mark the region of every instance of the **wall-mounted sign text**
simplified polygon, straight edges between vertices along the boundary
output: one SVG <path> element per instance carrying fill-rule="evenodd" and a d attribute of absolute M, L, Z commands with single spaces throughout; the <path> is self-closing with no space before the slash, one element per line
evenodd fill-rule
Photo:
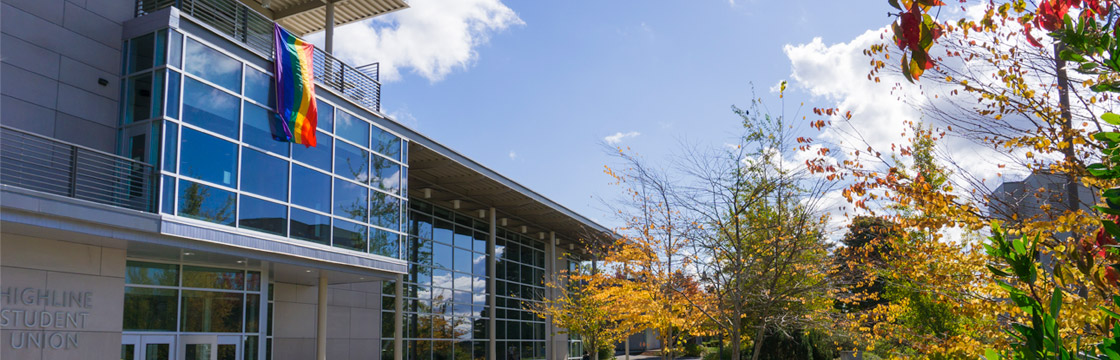
<path fill-rule="evenodd" d="M 14 349 L 74 349 L 79 347 L 79 331 L 86 327 L 86 322 L 93 305 L 93 293 L 89 291 L 75 291 L 28 287 L 2 287 L 0 291 L 0 327 L 10 331 L 9 346 Z"/>

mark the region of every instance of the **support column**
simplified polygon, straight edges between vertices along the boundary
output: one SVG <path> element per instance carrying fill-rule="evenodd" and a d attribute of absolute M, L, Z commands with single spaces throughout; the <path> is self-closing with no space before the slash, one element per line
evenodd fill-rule
<path fill-rule="evenodd" d="M 546 284 L 545 295 L 547 300 L 555 300 L 558 294 L 556 289 L 547 284 L 551 282 L 557 282 L 556 285 L 559 285 L 557 276 L 556 261 L 557 256 L 556 251 L 556 236 L 554 231 L 550 231 L 548 246 L 545 247 L 545 278 Z M 550 315 L 545 318 L 546 324 L 545 338 L 546 353 L 548 358 L 560 359 L 561 358 L 557 342 L 556 329 L 553 323 L 553 317 Z"/>
<path fill-rule="evenodd" d="M 334 18 L 334 0 L 325 0 L 326 3 L 325 8 L 325 46 L 324 51 L 333 55 L 333 43 L 334 27 L 335 23 Z"/>
<path fill-rule="evenodd" d="M 326 349 L 327 343 L 326 339 L 327 317 L 327 292 L 328 284 L 326 272 L 323 270 L 319 270 L 318 292 L 317 315 L 316 338 L 316 358 L 319 360 L 326 360 Z"/>
<path fill-rule="evenodd" d="M 487 286 L 488 298 L 487 303 L 489 307 L 489 316 L 487 328 L 489 341 L 488 344 L 488 359 L 499 359 L 503 358 L 498 352 L 497 346 L 496 315 L 496 263 L 496 225 L 497 221 L 495 208 L 491 207 L 489 210 L 489 235 L 487 241 Z"/>
<path fill-rule="evenodd" d="M 404 308 L 404 284 L 403 286 L 404 275 L 398 274 L 395 281 L 394 316 L 394 360 L 404 360 L 403 328 Z"/>

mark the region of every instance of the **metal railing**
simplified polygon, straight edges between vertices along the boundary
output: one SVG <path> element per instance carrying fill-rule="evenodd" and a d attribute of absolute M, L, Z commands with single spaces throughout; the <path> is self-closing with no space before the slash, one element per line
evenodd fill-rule
<path fill-rule="evenodd" d="M 155 170 L 151 165 L 123 157 L 0 125 L 0 184 L 8 185 L 115 206 L 150 212 L 155 212 Z"/>
<path fill-rule="evenodd" d="M 236 0 L 136 0 L 136 12 L 137 17 L 172 6 L 178 8 L 182 14 L 188 15 L 202 22 L 253 52 L 267 59 L 273 59 L 273 35 L 272 20 Z M 313 56 L 313 68 L 315 79 L 322 85 L 339 92 L 359 104 L 373 110 L 380 112 L 380 87 L 378 67 L 376 63 L 356 68 L 339 60 L 321 49 L 315 48 Z"/>

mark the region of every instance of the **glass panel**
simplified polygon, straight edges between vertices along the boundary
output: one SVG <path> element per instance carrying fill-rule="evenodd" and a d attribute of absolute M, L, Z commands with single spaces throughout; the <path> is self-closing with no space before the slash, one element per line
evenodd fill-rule
<path fill-rule="evenodd" d="M 259 338 L 258 336 L 245 336 L 242 346 L 244 351 L 243 360 L 256 360 L 260 359 L 258 346 Z"/>
<path fill-rule="evenodd" d="M 156 33 L 155 39 L 155 43 L 154 54 L 155 58 L 153 66 L 165 64 L 166 60 L 166 51 L 167 35 L 166 30 L 161 30 Z"/>
<path fill-rule="evenodd" d="M 400 194 L 401 185 L 400 181 L 401 177 L 401 167 L 400 165 L 378 155 L 374 155 L 372 159 L 372 173 L 373 177 L 369 180 L 371 185 L 382 190 L 395 194 Z"/>
<path fill-rule="evenodd" d="M 236 270 L 185 265 L 183 269 L 183 287 L 206 288 L 222 289 L 231 290 L 244 290 L 245 271 L 240 270 Z"/>
<path fill-rule="evenodd" d="M 174 214 L 175 206 L 175 179 L 169 176 L 163 176 L 162 187 L 162 203 L 163 201 L 161 212 L 169 214 Z"/>
<path fill-rule="evenodd" d="M 369 153 L 354 146 L 343 142 L 338 142 L 336 146 L 335 161 L 335 174 L 350 179 L 366 184 L 370 177 L 369 170 Z"/>
<path fill-rule="evenodd" d="M 331 208 L 330 202 L 331 196 L 331 177 L 320 172 L 298 165 L 293 165 L 292 170 L 291 203 L 324 212 L 330 212 Z"/>
<path fill-rule="evenodd" d="M 135 344 L 123 344 L 121 348 L 121 360 L 136 360 L 135 353 Z"/>
<path fill-rule="evenodd" d="M 248 98 L 253 100 L 260 104 L 263 104 L 271 108 L 275 107 L 274 90 L 274 83 L 271 76 L 265 73 L 246 66 L 245 81 L 245 86 L 244 95 Z"/>
<path fill-rule="evenodd" d="M 283 205 L 247 196 L 241 196 L 239 216 L 239 226 L 243 228 L 251 229 L 283 236 L 286 236 L 287 216 L 287 207 Z"/>
<path fill-rule="evenodd" d="M 126 264 L 126 283 L 131 284 L 173 286 L 178 285 L 179 271 L 178 265 L 135 261 L 128 261 Z"/>
<path fill-rule="evenodd" d="M 454 241 L 454 245 L 466 249 L 472 249 L 473 241 L 473 230 L 468 227 L 459 226 L 455 226 Z"/>
<path fill-rule="evenodd" d="M 260 309 L 261 303 L 259 294 L 246 294 L 245 322 L 245 332 L 250 333 L 254 333 L 259 332 Z"/>
<path fill-rule="evenodd" d="M 152 73 L 147 73 L 142 75 L 129 77 L 127 87 L 127 109 L 125 115 L 125 124 L 150 118 L 152 113 L 153 89 Z"/>
<path fill-rule="evenodd" d="M 238 138 L 238 121 L 240 113 L 240 98 L 190 78 L 186 78 L 184 83 L 183 98 L 183 113 L 182 118 L 186 122 L 234 139 Z"/>
<path fill-rule="evenodd" d="M 242 65 L 240 61 L 196 41 L 188 38 L 185 49 L 184 70 L 225 88 L 236 93 L 241 93 L 241 79 Z"/>
<path fill-rule="evenodd" d="M 182 294 L 183 300 L 181 332 L 242 332 L 242 325 L 243 300 L 241 293 L 229 293 L 205 291 L 183 290 Z"/>
<path fill-rule="evenodd" d="M 435 243 L 433 246 L 433 266 L 440 267 L 448 269 L 452 269 L 452 257 L 453 255 L 451 247 L 443 244 Z"/>
<path fill-rule="evenodd" d="M 486 267 L 485 254 L 479 253 L 475 253 L 471 256 L 473 256 L 472 266 L 473 270 L 472 273 L 476 275 L 480 275 L 482 276 L 486 275 Z"/>
<path fill-rule="evenodd" d="M 293 208 L 291 211 L 291 237 L 310 241 L 326 245 L 330 245 L 330 217 Z"/>
<path fill-rule="evenodd" d="M 316 102 L 317 110 L 317 129 L 323 130 L 329 133 L 333 132 L 334 126 L 333 127 L 334 119 L 334 107 L 327 103 L 320 101 Z"/>
<path fill-rule="evenodd" d="M 368 210 L 367 199 L 367 189 L 363 186 L 339 179 L 335 179 L 335 185 L 334 202 L 335 206 L 334 211 L 334 215 L 363 222 L 365 222 Z"/>
<path fill-rule="evenodd" d="M 381 129 L 375 126 L 373 129 L 373 143 L 372 150 L 395 160 L 401 160 L 400 156 L 401 144 L 400 138 L 387 131 Z"/>
<path fill-rule="evenodd" d="M 191 129 L 185 128 L 182 135 L 180 173 L 202 180 L 231 187 L 235 186 L 237 166 L 237 145 L 214 136 Z"/>
<path fill-rule="evenodd" d="M 261 287 L 260 288 L 261 282 L 261 276 L 260 272 L 254 271 L 248 271 L 247 273 L 246 286 L 246 290 L 251 291 L 260 291 Z"/>
<path fill-rule="evenodd" d="M 181 68 L 182 48 L 183 35 L 176 31 L 170 31 L 169 53 L 168 64 L 177 67 Z"/>
<path fill-rule="evenodd" d="M 154 62 L 154 46 L 155 34 L 148 34 L 132 39 L 129 49 L 129 73 L 133 73 L 139 71 L 151 68 Z"/>
<path fill-rule="evenodd" d="M 237 345 L 233 344 L 219 344 L 217 351 L 217 360 L 237 360 Z"/>
<path fill-rule="evenodd" d="M 263 149 L 267 151 L 287 156 L 289 152 L 289 142 L 275 140 L 272 136 L 271 125 L 279 120 L 274 113 L 264 108 L 249 103 L 245 103 L 244 109 L 243 126 L 243 141 L 249 144 Z"/>
<path fill-rule="evenodd" d="M 487 243 L 489 236 L 486 232 L 476 231 L 474 233 L 473 250 L 477 252 L 485 253 L 487 250 Z"/>
<path fill-rule="evenodd" d="M 145 360 L 170 360 L 170 344 L 147 344 L 145 351 Z"/>
<path fill-rule="evenodd" d="M 429 215 L 419 215 L 413 212 L 413 217 L 415 221 L 416 230 L 415 231 L 416 235 L 424 239 L 432 239 L 433 235 L 433 230 L 432 217 Z"/>
<path fill-rule="evenodd" d="M 335 116 L 336 128 L 336 136 L 350 141 L 365 147 L 369 147 L 370 131 L 370 124 L 367 122 L 343 111 L 337 111 Z"/>
<path fill-rule="evenodd" d="M 449 244 L 453 243 L 453 233 L 452 231 L 453 225 L 449 222 L 442 220 L 436 219 L 433 239 L 438 242 Z"/>
<path fill-rule="evenodd" d="M 211 356 L 211 344 L 185 344 L 185 360 L 210 360 Z"/>
<path fill-rule="evenodd" d="M 454 270 L 462 272 L 470 273 L 472 271 L 473 263 L 473 257 L 471 251 L 455 248 L 454 251 Z"/>
<path fill-rule="evenodd" d="M 292 146 L 292 158 L 296 160 L 329 172 L 331 171 L 332 157 L 332 146 L 333 138 L 320 132 L 317 135 L 317 147 Z"/>
<path fill-rule="evenodd" d="M 181 76 L 178 72 L 172 71 L 168 71 L 168 91 L 166 112 L 166 116 L 175 119 L 179 119 L 180 99 L 180 82 Z"/>
<path fill-rule="evenodd" d="M 232 226 L 234 222 L 234 215 L 236 208 L 236 196 L 231 192 L 180 179 L 179 188 L 178 215 Z"/>
<path fill-rule="evenodd" d="M 244 148 L 242 153 L 241 190 L 269 197 L 281 201 L 288 201 L 288 161 L 252 149 Z"/>
<path fill-rule="evenodd" d="M 371 245 L 370 252 L 375 254 L 397 258 L 399 257 L 399 237 L 395 234 L 383 230 L 371 229 Z"/>
<path fill-rule="evenodd" d="M 400 230 L 400 199 L 377 191 L 371 191 L 370 218 L 370 224 L 393 230 Z"/>
<path fill-rule="evenodd" d="M 175 168 L 178 161 L 177 152 L 179 143 L 178 134 L 178 125 L 169 122 L 165 122 L 166 126 L 165 137 L 163 143 L 164 153 L 162 167 L 164 171 L 175 172 Z"/>
<path fill-rule="evenodd" d="M 368 229 L 366 226 L 345 221 L 336 221 L 334 227 L 333 246 L 338 247 L 365 252 L 367 251 L 366 236 Z"/>
<path fill-rule="evenodd" d="M 178 309 L 178 291 L 171 289 L 161 289 L 125 287 L 123 325 L 124 331 L 135 330 L 158 331 L 175 331 L 176 322 L 175 315 Z"/>

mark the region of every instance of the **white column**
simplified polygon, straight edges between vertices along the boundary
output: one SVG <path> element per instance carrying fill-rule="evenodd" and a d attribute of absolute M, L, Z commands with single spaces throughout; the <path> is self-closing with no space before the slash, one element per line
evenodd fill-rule
<path fill-rule="evenodd" d="M 317 315 L 316 340 L 316 358 L 319 360 L 326 360 L 326 349 L 327 343 L 326 339 L 327 317 L 327 292 L 328 284 L 326 272 L 321 269 L 319 273 L 318 292 Z"/>
<path fill-rule="evenodd" d="M 394 360 L 404 360 L 403 328 L 404 306 L 404 283 L 403 285 L 404 275 L 398 274 L 395 281 L 394 319 Z"/>
<path fill-rule="evenodd" d="M 495 208 L 491 207 L 489 210 L 489 235 L 487 241 L 487 284 L 489 313 L 488 326 L 488 353 L 490 359 L 498 359 L 503 358 L 499 353 L 496 345 L 497 341 L 496 330 L 496 279 L 496 225 L 497 221 Z"/>

